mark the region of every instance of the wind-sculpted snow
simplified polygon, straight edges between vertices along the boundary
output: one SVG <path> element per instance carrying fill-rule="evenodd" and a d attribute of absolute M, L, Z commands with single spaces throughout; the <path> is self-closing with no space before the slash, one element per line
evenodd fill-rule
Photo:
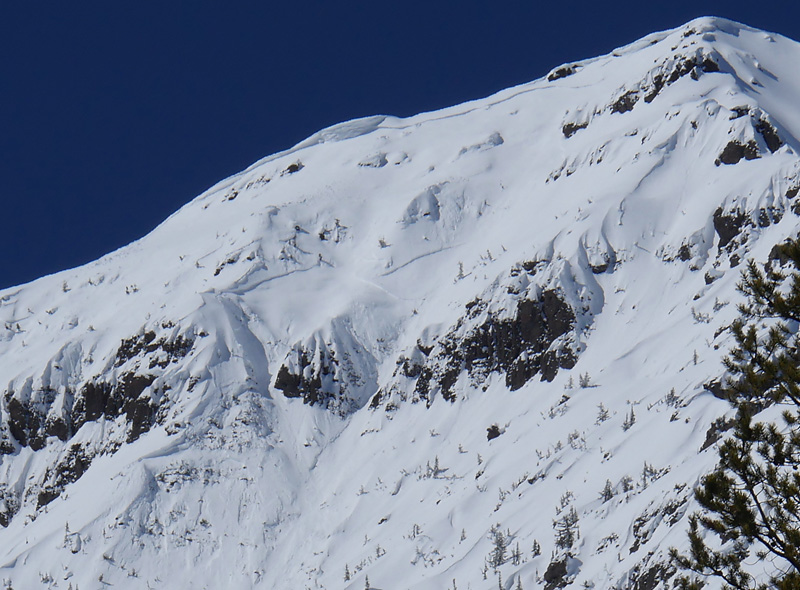
<path fill-rule="evenodd" d="M 438 395 L 451 402 L 456 402 L 459 380 L 465 376 L 469 391 L 485 389 L 492 373 L 504 373 L 506 386 L 512 391 L 519 389 L 536 376 L 543 381 L 553 381 L 560 369 L 571 369 L 575 364 L 582 346 L 581 341 L 591 325 L 593 313 L 603 306 L 591 304 L 602 290 L 591 274 L 599 269 L 587 265 L 578 268 L 584 275 L 579 279 L 575 276 L 573 267 L 567 261 L 533 260 L 515 264 L 508 273 L 504 273 L 482 294 L 465 304 L 464 313 L 453 326 L 427 346 L 423 334 L 411 349 L 398 358 L 392 380 L 386 388 L 376 393 L 371 402 L 373 409 L 381 406 L 391 413 L 400 403 L 424 401 L 429 407 Z"/>
<path fill-rule="evenodd" d="M 87 265 L 0 293 L 0 579 L 12 588 L 365 588 L 432 588 L 546 588 L 609 588 L 647 590 L 668 586 L 675 572 L 667 557 L 669 546 L 685 547 L 693 487 L 715 461 L 714 444 L 724 435 L 728 405 L 715 396 L 738 302 L 738 272 L 748 258 L 764 261 L 799 227 L 800 46 L 791 40 L 720 19 L 706 18 L 648 37 L 601 57 L 560 65 L 540 79 L 470 103 L 405 119 L 377 116 L 336 125 L 209 188 L 141 240 Z"/>
<path fill-rule="evenodd" d="M 377 374 L 376 361 L 355 338 L 345 322 L 334 319 L 329 330 L 317 332 L 304 343 L 295 343 L 278 371 L 274 386 L 289 398 L 302 398 L 305 403 L 322 405 L 328 409 L 344 415 L 361 408 L 377 388 Z"/>

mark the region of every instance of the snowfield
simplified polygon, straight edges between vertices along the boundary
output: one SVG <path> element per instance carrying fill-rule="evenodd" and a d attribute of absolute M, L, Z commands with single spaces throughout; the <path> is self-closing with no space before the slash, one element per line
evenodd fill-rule
<path fill-rule="evenodd" d="M 714 446 L 730 406 L 716 397 L 739 295 L 735 286 L 746 259 L 767 260 L 774 245 L 797 233 L 800 180 L 800 44 L 720 18 L 702 18 L 593 59 L 558 66 L 546 77 L 470 103 L 405 119 L 379 115 L 336 125 L 217 184 L 175 213 L 149 235 L 93 263 L 0 292 L 0 578 L 10 588 L 363 589 L 400 589 L 579 588 L 648 590 L 671 587 L 670 547 L 687 548 L 688 517 L 696 507 L 691 490 L 716 461 Z"/>

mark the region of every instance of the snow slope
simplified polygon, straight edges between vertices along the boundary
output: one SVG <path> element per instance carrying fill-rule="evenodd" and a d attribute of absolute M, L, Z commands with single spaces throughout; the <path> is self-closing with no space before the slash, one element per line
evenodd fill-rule
<path fill-rule="evenodd" d="M 736 316 L 736 282 L 744 259 L 766 261 L 773 246 L 797 231 L 793 200 L 800 186 L 799 44 L 788 39 L 718 18 L 702 18 L 593 59 L 557 67 L 548 76 L 477 101 L 405 119 L 377 116 L 337 125 L 216 185 L 181 209 L 148 236 L 91 264 L 0 293 L 0 578 L 15 588 L 364 588 L 367 575 L 373 588 L 464 588 L 521 587 L 657 588 L 671 575 L 665 554 L 670 546 L 684 547 L 693 485 L 715 462 L 713 425 L 729 408 L 712 394 L 730 339 L 725 329 Z M 577 516 L 577 533 L 568 546 L 556 546 L 557 530 L 569 514 Z M 497 533 L 509 539 L 506 558 L 489 565 Z"/>

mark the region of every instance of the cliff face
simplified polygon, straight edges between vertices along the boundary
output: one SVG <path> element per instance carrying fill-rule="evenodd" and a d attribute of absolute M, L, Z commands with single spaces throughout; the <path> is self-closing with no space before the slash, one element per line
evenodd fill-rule
<path fill-rule="evenodd" d="M 798 223 L 800 46 L 790 40 L 720 19 L 706 18 L 643 39 L 603 57 L 559 66 L 542 79 L 466 104 L 406 119 L 378 116 L 337 125 L 214 186 L 181 209 L 148 236 L 93 263 L 0 293 L 0 577 L 16 588 L 115 585 L 145 587 L 364 588 L 366 575 L 374 587 L 475 588 L 521 582 L 523 587 L 655 588 L 673 573 L 665 558 L 669 546 L 684 546 L 693 485 L 715 462 L 713 442 L 728 406 L 705 388 L 722 374 L 721 358 L 731 343 L 726 328 L 736 316 L 738 268 L 749 257 L 765 262 L 775 244 L 796 233 Z"/>

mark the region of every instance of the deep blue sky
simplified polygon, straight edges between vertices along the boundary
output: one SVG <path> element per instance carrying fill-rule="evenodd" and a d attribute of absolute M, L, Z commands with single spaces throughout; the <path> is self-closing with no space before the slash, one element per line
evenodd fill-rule
<path fill-rule="evenodd" d="M 800 39 L 800 10 L 784 0 L 705 2 L 678 0 L 665 1 L 564 2 L 443 0 L 259 2 L 207 1 L 3 2 L 0 10 L 0 172 L 3 230 L 0 234 L 0 288 L 90 261 L 146 234 L 164 218 L 212 184 L 264 156 L 288 147 L 323 127 L 352 118 L 380 113 L 406 116 L 463 102 L 542 76 L 558 64 L 607 52 L 653 31 L 674 27 L 697 16 L 715 14 Z"/>

